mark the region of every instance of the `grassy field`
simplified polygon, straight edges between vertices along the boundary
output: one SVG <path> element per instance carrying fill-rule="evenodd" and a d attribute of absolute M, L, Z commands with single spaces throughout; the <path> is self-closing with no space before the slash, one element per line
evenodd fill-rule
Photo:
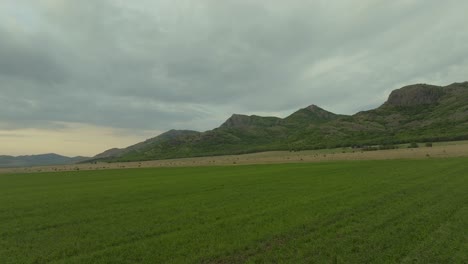
<path fill-rule="evenodd" d="M 258 263 L 468 263 L 468 158 L 446 158 L 442 159 L 326 162 L 318 163 L 178 168 L 154 168 L 0 175 L 0 263 Z"/>

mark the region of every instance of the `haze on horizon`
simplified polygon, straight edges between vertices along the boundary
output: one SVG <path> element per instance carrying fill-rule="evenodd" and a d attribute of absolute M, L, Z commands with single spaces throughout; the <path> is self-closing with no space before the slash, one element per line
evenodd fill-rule
<path fill-rule="evenodd" d="M 403 0 L 318 1 L 188 0 L 126 1 L 122 0 L 82 1 L 60 0 L 1 0 L 0 6 L 0 155 L 22 155 L 54 152 L 65 155 L 93 155 L 113 147 L 125 147 L 173 128 L 182 129 L 207 130 L 218 126 L 233 113 L 283 116 L 312 103 L 335 113 L 350 114 L 375 107 L 383 103 L 391 90 L 413 83 L 428 83 L 441 85 L 468 80 L 468 30 L 467 1 Z"/>

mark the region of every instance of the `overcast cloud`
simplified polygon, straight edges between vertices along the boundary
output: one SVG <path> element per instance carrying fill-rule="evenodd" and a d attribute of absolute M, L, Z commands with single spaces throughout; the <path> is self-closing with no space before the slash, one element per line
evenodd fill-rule
<path fill-rule="evenodd" d="M 233 113 L 275 115 L 284 116 L 297 109 L 312 104 L 316 104 L 336 113 L 349 114 L 375 107 L 383 103 L 390 91 L 406 84 L 423 82 L 443 85 L 468 79 L 468 15 L 468 0 L 406 0 L 384 1 L 376 0 L 336 1 L 184 0 L 127 1 L 121 0 L 1 0 L 0 5 L 0 132 L 38 129 L 42 131 L 70 131 L 70 124 L 79 124 L 114 129 L 115 134 L 150 136 L 171 128 L 205 130 L 216 127 Z"/>

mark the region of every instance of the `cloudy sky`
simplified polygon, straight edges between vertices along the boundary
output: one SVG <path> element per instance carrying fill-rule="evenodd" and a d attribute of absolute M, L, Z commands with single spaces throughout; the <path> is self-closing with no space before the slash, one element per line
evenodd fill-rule
<path fill-rule="evenodd" d="M 53 152 L 68 155 L 93 155 L 112 147 L 124 147 L 173 128 L 182 129 L 208 130 L 218 126 L 233 113 L 285 116 L 299 108 L 314 104 L 336 113 L 351 114 L 381 105 L 391 90 L 407 84 L 422 82 L 443 85 L 468 79 L 468 1 L 462 0 L 335 0 L 301 0 L 281 1 L 259 0 L 39 0 L 0 0 L 0 154 L 20 155 Z"/>

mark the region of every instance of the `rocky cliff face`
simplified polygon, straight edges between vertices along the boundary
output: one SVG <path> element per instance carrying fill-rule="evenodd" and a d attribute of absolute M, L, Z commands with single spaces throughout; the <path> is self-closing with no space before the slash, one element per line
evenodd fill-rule
<path fill-rule="evenodd" d="M 434 104 L 438 103 L 439 99 L 444 95 L 444 91 L 442 87 L 430 85 L 422 84 L 417 84 L 415 85 L 407 86 L 393 91 L 390 95 L 386 105 L 401 107 L 408 107 L 422 105 Z"/>

